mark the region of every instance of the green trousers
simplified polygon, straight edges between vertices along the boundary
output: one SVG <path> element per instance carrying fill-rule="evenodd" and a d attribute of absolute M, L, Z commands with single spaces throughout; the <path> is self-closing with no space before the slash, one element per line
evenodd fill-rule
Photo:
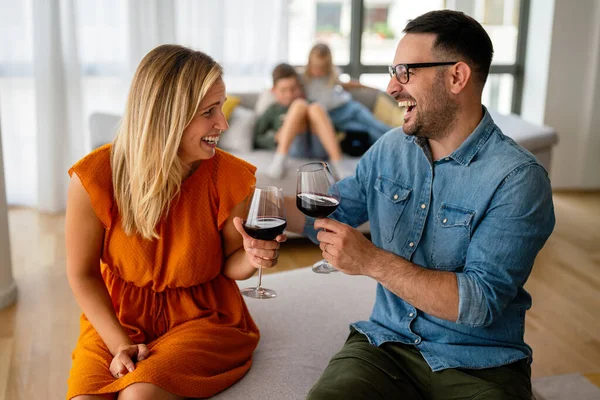
<path fill-rule="evenodd" d="M 532 399 L 530 373 L 530 365 L 526 359 L 505 366 L 480 370 L 466 369 L 449 369 L 437 372 L 433 372 L 417 349 L 413 346 L 394 343 L 385 343 L 378 347 L 371 345 L 363 334 L 353 330 L 340 352 L 333 357 L 319 380 L 307 395 L 308 400 L 359 400 L 429 400 L 469 399 L 473 400 Z"/>

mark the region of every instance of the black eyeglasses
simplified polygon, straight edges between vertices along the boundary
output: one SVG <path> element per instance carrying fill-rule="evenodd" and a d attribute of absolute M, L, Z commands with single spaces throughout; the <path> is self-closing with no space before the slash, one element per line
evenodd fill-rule
<path fill-rule="evenodd" d="M 430 62 L 426 63 L 399 64 L 388 66 L 389 72 L 391 78 L 395 76 L 399 83 L 404 84 L 408 83 L 409 79 L 409 69 L 414 68 L 422 68 L 439 66 L 452 65 L 456 64 L 458 62 Z"/>

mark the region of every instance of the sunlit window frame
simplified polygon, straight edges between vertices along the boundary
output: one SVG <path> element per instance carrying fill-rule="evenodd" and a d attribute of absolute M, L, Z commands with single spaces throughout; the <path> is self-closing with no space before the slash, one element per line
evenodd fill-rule
<path fill-rule="evenodd" d="M 521 111 L 526 47 L 530 5 L 530 0 L 520 0 L 516 58 L 514 64 L 496 64 L 491 66 L 490 75 L 498 75 L 505 74 L 512 75 L 514 79 L 511 107 L 511 112 L 519 115 Z M 363 25 L 365 9 L 364 0 L 351 0 L 350 60 L 348 64 L 344 65 L 339 65 L 343 72 L 348 74 L 352 79 L 359 79 L 361 74 L 388 74 L 388 65 L 366 65 L 361 62 L 362 41 Z"/>

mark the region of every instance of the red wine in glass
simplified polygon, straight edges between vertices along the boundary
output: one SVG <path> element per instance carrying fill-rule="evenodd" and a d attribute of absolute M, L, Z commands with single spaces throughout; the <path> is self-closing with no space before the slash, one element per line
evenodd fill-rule
<path fill-rule="evenodd" d="M 339 204 L 339 200 L 332 196 L 326 194 L 306 193 L 297 194 L 296 204 L 298 209 L 305 215 L 315 218 L 324 218 L 328 216 L 336 210 Z"/>
<path fill-rule="evenodd" d="M 248 235 L 256 239 L 263 240 L 274 240 L 279 235 L 283 233 L 287 225 L 287 223 L 285 219 L 278 217 L 258 217 L 252 224 L 245 220 L 243 224 L 244 229 Z"/>
<path fill-rule="evenodd" d="M 278 235 L 283 233 L 287 225 L 284 207 L 284 199 L 282 189 L 272 186 L 254 186 L 251 195 L 247 198 L 245 217 L 243 223 L 244 229 L 248 235 L 256 239 L 268 241 L 276 239 Z M 251 287 L 240 290 L 245 296 L 257 299 L 266 299 L 275 298 L 277 295 L 274 290 L 262 287 L 262 268 L 259 268 L 258 283 L 256 287 Z"/>
<path fill-rule="evenodd" d="M 304 214 L 310 217 L 317 218 L 325 218 L 335 211 L 339 205 L 341 197 L 332 174 L 328 166 L 325 162 L 312 162 L 301 166 L 298 169 L 297 192 L 296 203 L 298 209 Z M 338 270 L 325 260 L 321 260 L 313 265 L 312 270 L 317 273 L 328 273 L 335 272 Z"/>

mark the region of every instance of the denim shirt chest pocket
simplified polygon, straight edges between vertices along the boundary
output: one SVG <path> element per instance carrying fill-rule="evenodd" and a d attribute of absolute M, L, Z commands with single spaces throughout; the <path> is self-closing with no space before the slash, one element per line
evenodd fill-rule
<path fill-rule="evenodd" d="M 387 242 L 392 241 L 396 227 L 405 208 L 411 193 L 412 189 L 406 185 L 395 180 L 384 176 L 379 176 L 376 181 L 374 187 L 378 194 L 377 198 L 380 222 L 379 220 L 382 237 Z"/>
<path fill-rule="evenodd" d="M 443 203 L 440 208 L 435 219 L 431 255 L 431 261 L 433 266 L 438 269 L 447 270 L 456 270 L 464 266 L 467 250 L 470 242 L 472 227 L 472 223 L 475 212 L 465 208 Z"/>

